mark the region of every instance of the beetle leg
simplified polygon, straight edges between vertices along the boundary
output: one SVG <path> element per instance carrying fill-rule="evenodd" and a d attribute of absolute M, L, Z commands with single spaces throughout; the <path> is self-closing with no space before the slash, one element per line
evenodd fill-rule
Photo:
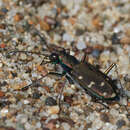
<path fill-rule="evenodd" d="M 27 90 L 28 88 L 36 84 L 41 80 L 43 79 L 43 77 L 30 84 L 25 86 L 22 88 L 20 89 L 23 91 Z M 44 75 L 44 77 L 45 77 L 45 76 Z"/>
<path fill-rule="evenodd" d="M 101 104 L 103 106 L 107 109 L 109 109 L 109 106 L 103 103 L 104 102 L 97 101 L 97 103 Z"/>
<path fill-rule="evenodd" d="M 110 65 L 110 66 L 104 73 L 107 75 L 114 66 L 116 67 L 116 72 L 118 76 L 117 65 L 113 63 L 113 64 Z M 121 95 L 124 96 L 123 88 L 120 80 L 118 80 L 119 83 L 121 87 L 120 92 Z M 118 77 L 118 79 L 119 79 L 119 78 Z"/>
<path fill-rule="evenodd" d="M 67 76 L 65 76 L 68 81 L 70 84 L 74 84 L 74 82 L 70 77 L 66 75 Z"/>
<path fill-rule="evenodd" d="M 112 63 L 109 67 L 109 68 L 103 73 L 107 75 L 114 66 L 115 66 L 117 65 L 113 63 L 113 65 Z"/>
<path fill-rule="evenodd" d="M 22 91 L 26 90 L 30 87 L 36 84 L 45 77 L 49 75 L 55 75 L 61 77 L 62 77 L 66 74 L 64 73 L 58 73 L 54 72 L 50 72 L 48 73 L 39 79 L 32 83 L 26 86 L 21 89 Z"/>
<path fill-rule="evenodd" d="M 34 83 L 32 83 L 26 86 L 21 89 L 22 91 L 27 90 L 27 89 L 35 84 L 41 80 L 45 77 L 49 75 L 55 75 L 61 77 L 65 76 L 66 72 L 60 73 L 52 72 L 50 72 L 48 73 L 39 79 Z M 60 108 L 59 113 L 61 112 L 61 99 L 64 88 L 63 86 L 62 88 L 58 97 L 59 97 L 58 100 L 59 98 L 58 102 L 59 108 Z M 67 77 L 67 79 L 68 79 L 68 78 Z"/>
<path fill-rule="evenodd" d="M 100 67 L 99 65 L 95 65 L 96 69 L 98 69 L 99 71 Z"/>
<path fill-rule="evenodd" d="M 81 61 L 83 64 L 86 60 L 86 56 L 87 56 L 85 52 L 84 55 Z"/>
<path fill-rule="evenodd" d="M 107 109 L 109 109 L 109 106 L 105 104 L 100 100 L 99 100 L 93 96 L 92 95 L 92 100 L 93 102 L 101 104 L 101 105 Z"/>
<path fill-rule="evenodd" d="M 48 75 L 53 75 L 61 77 L 62 77 L 67 73 L 62 72 L 64 73 L 51 72 L 49 72 Z"/>

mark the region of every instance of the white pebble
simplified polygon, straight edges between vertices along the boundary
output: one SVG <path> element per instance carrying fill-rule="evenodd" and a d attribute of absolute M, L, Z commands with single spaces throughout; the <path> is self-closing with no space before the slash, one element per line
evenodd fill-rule
<path fill-rule="evenodd" d="M 115 125 L 113 125 L 109 123 L 105 123 L 105 124 L 102 129 L 105 130 L 116 130 L 117 128 L 117 126 Z"/>
<path fill-rule="evenodd" d="M 126 98 L 122 98 L 121 100 L 120 98 L 120 104 L 126 106 L 127 104 L 127 99 Z"/>
<path fill-rule="evenodd" d="M 85 42 L 83 42 L 79 41 L 76 46 L 77 48 L 77 49 L 81 50 L 86 48 L 86 46 Z"/>
<path fill-rule="evenodd" d="M 2 65 L 4 64 L 0 63 L 0 67 L 4 66 Z"/>
<path fill-rule="evenodd" d="M 70 130 L 70 125 L 67 123 L 62 123 L 62 125 L 64 129 L 65 130 Z"/>
<path fill-rule="evenodd" d="M 41 123 L 39 122 L 36 123 L 36 128 L 41 128 Z"/>
<path fill-rule="evenodd" d="M 54 41 L 57 42 L 61 40 L 61 36 L 57 34 L 54 34 Z"/>
<path fill-rule="evenodd" d="M 119 115 L 119 112 L 117 110 L 113 109 L 111 109 L 110 112 L 111 115 L 114 116 L 114 117 Z"/>
<path fill-rule="evenodd" d="M 28 100 L 24 100 L 24 104 L 29 104 L 30 102 Z"/>
<path fill-rule="evenodd" d="M 26 122 L 25 127 L 26 130 L 29 130 L 33 127 L 27 122 Z"/>
<path fill-rule="evenodd" d="M 27 58 L 26 54 L 21 53 L 20 58 L 22 60 L 26 60 Z"/>
<path fill-rule="evenodd" d="M 70 55 L 74 56 L 75 53 L 72 51 L 70 51 Z"/>
<path fill-rule="evenodd" d="M 60 109 L 59 110 L 59 106 L 50 106 L 52 107 L 48 107 L 48 114 L 57 114 L 58 113 Z"/>
<path fill-rule="evenodd" d="M 0 111 L 0 116 L 6 116 L 7 112 L 8 114 L 8 109 L 4 108 Z"/>
<path fill-rule="evenodd" d="M 72 36 L 67 33 L 66 33 L 64 34 L 63 35 L 63 41 L 65 41 L 69 42 L 73 41 L 73 40 Z"/>
<path fill-rule="evenodd" d="M 67 9 L 71 10 L 72 9 L 74 4 L 74 0 L 61 0 L 61 4 L 65 6 L 66 6 Z"/>

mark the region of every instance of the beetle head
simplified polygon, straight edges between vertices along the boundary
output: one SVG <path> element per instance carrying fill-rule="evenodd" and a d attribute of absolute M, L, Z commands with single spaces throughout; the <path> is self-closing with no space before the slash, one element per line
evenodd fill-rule
<path fill-rule="evenodd" d="M 51 62 L 55 64 L 58 64 L 60 62 L 59 57 L 59 55 L 55 53 L 52 53 L 49 57 Z"/>

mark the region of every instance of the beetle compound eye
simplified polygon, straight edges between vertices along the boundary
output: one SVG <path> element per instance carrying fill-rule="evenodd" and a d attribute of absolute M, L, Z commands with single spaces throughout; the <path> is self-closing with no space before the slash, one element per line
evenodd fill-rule
<path fill-rule="evenodd" d="M 50 56 L 50 60 L 53 62 L 58 63 L 59 61 L 59 57 L 56 53 L 52 53 Z"/>

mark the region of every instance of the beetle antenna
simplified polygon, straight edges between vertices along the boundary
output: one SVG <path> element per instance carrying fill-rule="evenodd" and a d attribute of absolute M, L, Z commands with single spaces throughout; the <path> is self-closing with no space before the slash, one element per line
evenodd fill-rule
<path fill-rule="evenodd" d="M 39 55 L 48 56 L 50 55 L 40 53 L 38 52 L 26 51 L 14 50 L 11 51 L 10 51 L 5 55 L 8 56 L 12 54 L 10 53 L 14 54 L 19 53 L 23 53 L 27 54 L 27 53 Z"/>
<path fill-rule="evenodd" d="M 26 51 L 13 50 L 13 51 L 8 52 L 6 55 L 6 57 L 9 57 L 12 53 L 14 55 L 16 53 L 22 53 L 29 54 L 27 53 L 39 55 L 43 56 L 43 59 L 41 65 L 43 65 L 44 63 L 44 65 L 51 62 L 49 58 L 49 55 L 36 52 Z"/>

